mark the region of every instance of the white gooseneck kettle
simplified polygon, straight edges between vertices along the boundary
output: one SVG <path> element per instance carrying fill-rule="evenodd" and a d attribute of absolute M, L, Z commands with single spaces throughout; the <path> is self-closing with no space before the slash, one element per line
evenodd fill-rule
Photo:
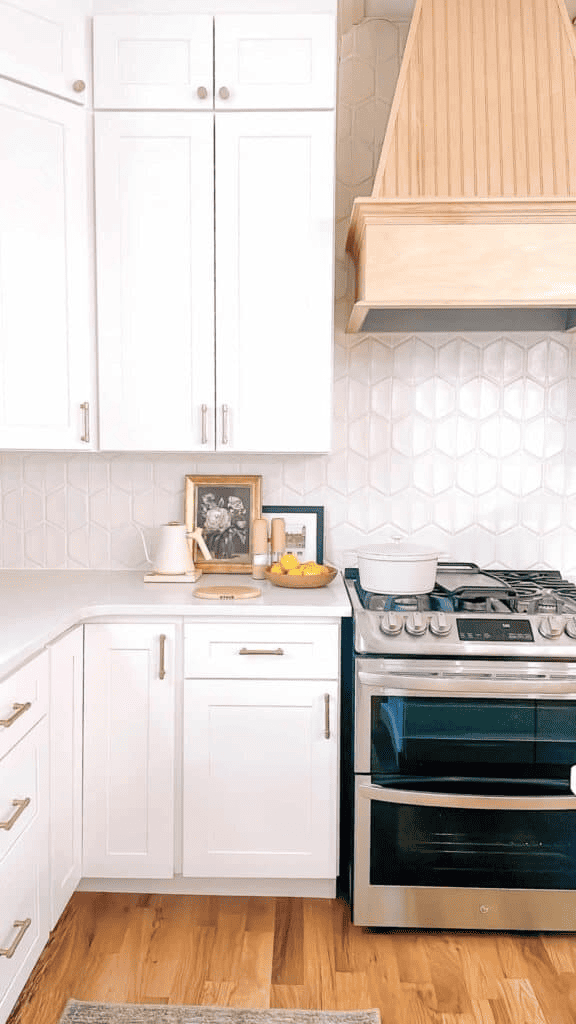
<path fill-rule="evenodd" d="M 190 545 L 189 538 L 195 540 L 205 559 L 210 560 L 212 556 L 203 538 L 200 527 L 189 533 L 185 524 L 176 522 L 170 522 L 160 527 L 153 559 L 150 557 L 143 531 L 138 527 L 142 540 L 146 559 L 153 567 L 153 574 L 182 576 L 201 575 L 195 568 Z"/>

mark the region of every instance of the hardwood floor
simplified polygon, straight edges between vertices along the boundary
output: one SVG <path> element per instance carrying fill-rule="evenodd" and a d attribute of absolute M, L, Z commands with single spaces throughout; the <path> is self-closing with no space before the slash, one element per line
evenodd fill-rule
<path fill-rule="evenodd" d="M 574 1024 L 576 1020 L 576 935 L 395 931 L 372 931 L 351 925 L 348 906 L 340 900 L 102 895 L 77 892 L 68 905 L 8 1024 L 56 1024 L 68 998 L 102 1001 L 335 1009 L 379 1007 L 384 1024 Z"/>

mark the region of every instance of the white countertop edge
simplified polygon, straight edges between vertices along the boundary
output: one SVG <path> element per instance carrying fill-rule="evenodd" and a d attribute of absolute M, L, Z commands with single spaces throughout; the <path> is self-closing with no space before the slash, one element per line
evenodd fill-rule
<path fill-rule="evenodd" d="M 341 574 L 326 588 L 297 590 L 275 587 L 267 581 L 254 581 L 250 576 L 206 574 L 194 584 L 143 583 L 143 572 L 127 570 L 4 570 L 0 571 L 0 681 L 27 662 L 75 626 L 97 620 L 128 618 L 164 620 L 168 619 L 249 618 L 255 616 L 271 619 L 290 619 L 312 621 L 336 621 L 351 615 L 351 607 Z M 262 590 L 261 597 L 240 601 L 221 601 L 194 598 L 192 591 L 201 581 L 203 585 L 254 585 Z M 73 592 L 80 586 L 84 592 L 81 596 Z M 186 597 L 180 596 L 182 588 L 186 589 Z"/>

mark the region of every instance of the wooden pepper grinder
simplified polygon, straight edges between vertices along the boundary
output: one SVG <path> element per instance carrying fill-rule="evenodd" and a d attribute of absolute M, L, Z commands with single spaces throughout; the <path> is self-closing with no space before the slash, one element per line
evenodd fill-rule
<path fill-rule="evenodd" d="M 257 518 L 253 521 L 252 530 L 252 578 L 260 580 L 265 579 L 265 569 L 268 563 L 268 524 L 266 518 Z"/>
<path fill-rule="evenodd" d="M 279 561 L 281 557 L 285 552 L 286 546 L 285 522 L 283 518 L 274 518 L 271 522 L 271 544 L 272 562 L 273 564 Z"/>

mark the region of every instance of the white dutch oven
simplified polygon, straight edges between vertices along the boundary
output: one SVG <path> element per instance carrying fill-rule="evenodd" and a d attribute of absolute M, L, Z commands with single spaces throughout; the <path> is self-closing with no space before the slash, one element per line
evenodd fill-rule
<path fill-rule="evenodd" d="M 400 595 L 422 594 L 431 592 L 435 584 L 439 552 L 413 543 L 399 540 L 384 544 L 369 546 L 358 550 L 358 563 L 360 584 L 365 590 L 376 593 Z"/>

